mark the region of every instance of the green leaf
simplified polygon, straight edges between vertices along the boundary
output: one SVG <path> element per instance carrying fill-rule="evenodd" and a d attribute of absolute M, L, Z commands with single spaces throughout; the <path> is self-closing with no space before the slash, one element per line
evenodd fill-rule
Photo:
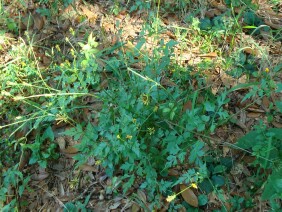
<path fill-rule="evenodd" d="M 278 93 L 282 91 L 282 83 L 277 83 L 277 88 L 276 93 Z"/>
<path fill-rule="evenodd" d="M 210 103 L 211 102 L 207 101 L 204 103 L 205 109 L 206 111 L 211 112 L 215 112 L 215 105 Z"/>
<path fill-rule="evenodd" d="M 200 20 L 199 28 L 202 30 L 208 30 L 212 28 L 212 24 L 210 20 L 211 19 L 205 18 Z"/>
<path fill-rule="evenodd" d="M 213 185 L 212 185 L 210 180 L 206 179 L 204 179 L 203 182 L 202 181 L 199 185 L 200 189 L 206 192 L 207 193 L 208 193 L 212 192 L 214 188 L 213 189 Z"/>
<path fill-rule="evenodd" d="M 164 113 L 168 113 L 172 110 L 169 108 L 164 108 L 163 111 Z"/>
<path fill-rule="evenodd" d="M 212 175 L 212 180 L 215 185 L 219 187 L 224 185 L 225 183 L 224 177 L 219 175 L 214 175 L 213 177 Z"/>
<path fill-rule="evenodd" d="M 274 67 L 273 70 L 275 72 L 282 71 L 282 63 L 280 63 Z"/>
<path fill-rule="evenodd" d="M 198 196 L 198 200 L 199 206 L 202 206 L 207 204 L 208 203 L 208 199 L 207 195 L 203 194 L 202 194 Z"/>
<path fill-rule="evenodd" d="M 222 165 L 218 165 L 214 168 L 213 173 L 214 174 L 222 173 L 226 171 L 226 167 Z"/>
<path fill-rule="evenodd" d="M 237 146 L 244 149 L 248 149 L 252 147 L 253 147 L 257 140 L 256 141 L 256 137 L 260 135 L 260 133 L 256 131 L 252 131 L 248 133 L 244 136 L 239 139 L 236 143 Z"/>
<path fill-rule="evenodd" d="M 262 195 L 262 200 L 270 200 L 268 199 L 279 197 L 282 193 L 282 168 L 280 167 L 279 169 L 274 172 L 269 176 Z"/>
<path fill-rule="evenodd" d="M 42 140 L 49 139 L 51 140 L 49 141 L 54 141 L 54 134 L 52 129 L 50 125 L 44 132 L 42 136 Z"/>
<path fill-rule="evenodd" d="M 200 141 L 197 141 L 192 147 L 192 149 L 190 153 L 189 160 L 190 163 L 194 163 L 195 161 L 196 165 L 199 161 L 201 156 L 202 157 L 204 155 L 204 151 L 202 149 L 204 146 L 204 142 Z"/>
<path fill-rule="evenodd" d="M 275 103 L 280 113 L 281 111 L 282 113 L 282 101 L 276 101 Z"/>

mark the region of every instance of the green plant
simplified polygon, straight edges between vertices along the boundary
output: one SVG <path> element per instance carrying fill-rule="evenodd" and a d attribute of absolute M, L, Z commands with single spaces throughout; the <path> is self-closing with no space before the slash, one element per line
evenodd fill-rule
<path fill-rule="evenodd" d="M 282 174 L 282 170 L 281 157 L 282 147 L 281 143 L 282 139 L 282 130 L 278 128 L 267 128 L 262 125 L 257 126 L 254 130 L 250 132 L 243 137 L 238 140 L 236 146 L 245 150 L 252 154 L 257 159 L 251 164 L 254 166 L 258 166 L 262 168 L 260 169 L 266 170 L 270 170 L 272 173 L 268 176 L 264 174 L 259 177 L 266 177 L 267 179 L 263 185 L 260 186 L 264 188 L 262 196 L 263 200 L 267 200 L 279 198 L 281 199 L 282 188 L 281 184 Z"/>
<path fill-rule="evenodd" d="M 65 135 L 73 136 L 75 140 L 81 140 L 76 146 L 82 153 L 74 157 L 81 165 L 90 157 L 94 157 L 99 160 L 109 176 L 114 177 L 117 169 L 122 170 L 121 180 L 127 180 L 122 185 L 124 193 L 131 188 L 137 178 L 144 179 L 138 187 L 147 191 L 149 199 L 152 203 L 151 208 L 155 203 L 159 207 L 157 199 L 162 195 L 169 195 L 173 186 L 182 183 L 201 182 L 206 176 L 206 166 L 202 159 L 205 154 L 202 147 L 206 144 L 196 137 L 214 130 L 220 122 L 227 118 L 228 114 L 222 106 L 228 102 L 225 92 L 216 98 L 210 91 L 195 91 L 191 88 L 184 91 L 180 86 L 166 87 L 161 85 L 161 76 L 172 77 L 171 80 L 179 80 L 180 75 L 170 76 L 169 72 L 164 71 L 170 66 L 170 56 L 173 52 L 173 42 L 164 43 L 160 41 L 160 46 L 153 51 L 153 57 L 143 56 L 138 58 L 145 61 L 142 74 L 130 67 L 130 62 L 135 63 L 134 57 L 138 57 L 140 45 L 136 45 L 136 52 L 127 52 L 126 55 L 119 54 L 119 58 L 112 58 L 107 62 L 106 71 L 112 73 L 113 80 L 109 81 L 108 89 L 100 92 L 97 96 L 104 104 L 98 116 L 99 123 L 96 127 L 92 123 L 79 124 L 75 127 L 65 132 Z M 178 164 L 185 164 L 187 159 L 195 168 L 188 169 L 187 173 L 175 180 L 167 178 L 168 170 Z M 181 105 L 188 100 L 193 100 L 193 109 L 181 112 Z M 204 105 L 197 101 L 200 95 L 206 99 Z"/>
<path fill-rule="evenodd" d="M 60 65 L 52 64 L 49 70 L 41 71 L 38 66 L 38 61 L 34 54 L 32 39 L 29 44 L 24 43 L 18 48 L 14 47 L 10 52 L 11 56 L 17 58 L 9 63 L 1 66 L 1 97 L 0 102 L 2 109 L 0 113 L 1 119 L 5 120 L 7 124 L 0 126 L 1 132 L 6 133 L 1 135 L 0 167 L 7 169 L 5 173 L 0 173 L 2 190 L 1 197 L 1 205 L 5 208 L 11 209 L 19 207 L 19 200 L 28 182 L 29 177 L 22 174 L 18 169 L 21 155 L 26 151 L 30 151 L 31 153 L 28 163 L 31 165 L 37 163 L 42 167 L 46 168 L 49 160 L 53 160 L 58 158 L 57 145 L 54 140 L 55 136 L 51 126 L 54 122 L 74 122 L 69 114 L 82 107 L 82 103 L 78 99 L 82 96 L 95 96 L 88 93 L 88 89 L 95 89 L 99 81 L 98 68 L 95 58 L 97 44 L 90 33 L 87 43 L 78 43 L 81 47 L 80 51 L 73 49 L 74 60 L 72 62 L 66 61 Z M 11 189 L 15 189 L 16 194 L 8 194 Z M 54 72 L 61 73 L 58 77 L 53 77 Z M 48 79 L 52 76 L 52 84 Z M 10 198 L 5 206 L 6 198 Z"/>

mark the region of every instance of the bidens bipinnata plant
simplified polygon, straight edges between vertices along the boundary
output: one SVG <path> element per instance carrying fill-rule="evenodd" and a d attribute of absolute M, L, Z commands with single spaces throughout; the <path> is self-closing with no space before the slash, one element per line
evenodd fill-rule
<path fill-rule="evenodd" d="M 106 71 L 113 72 L 113 79 L 109 81 L 108 89 L 97 94 L 98 98 L 103 101 L 103 106 L 98 116 L 98 124 L 94 125 L 90 123 L 80 124 L 64 133 L 81 142 L 77 146 L 81 153 L 74 157 L 78 160 L 78 165 L 84 163 L 88 157 L 94 156 L 106 170 L 107 176 L 114 177 L 118 170 L 123 170 L 120 179 L 124 181 L 122 188 L 124 192 L 128 191 L 132 186 L 139 182 L 138 187 L 147 191 L 149 200 L 155 202 L 151 205 L 152 209 L 155 203 L 159 208 L 160 201 L 156 201 L 162 196 L 171 196 L 173 186 L 183 183 L 198 183 L 207 177 L 207 169 L 203 157 L 206 153 L 203 149 L 205 145 L 200 135 L 214 131 L 219 122 L 228 117 L 228 113 L 224 110 L 223 106 L 228 100 L 224 94 L 216 98 L 210 91 L 195 92 L 192 88 L 183 88 L 179 86 L 165 87 L 161 84 L 161 77 L 166 76 L 174 80 L 180 80 L 180 75 L 171 76 L 170 71 L 166 71 L 171 64 L 170 57 L 173 53 L 173 44 L 169 42 L 158 47 L 151 58 L 143 55 L 141 60 L 146 60 L 145 71 L 141 73 L 130 67 L 130 61 L 135 62 L 133 58 L 138 54 L 138 48 L 135 53 L 119 54 L 117 58 L 112 58 L 107 62 Z M 190 162 L 192 168 L 185 170 L 185 174 L 176 180 L 168 176 L 169 168 Z M 189 100 L 193 100 L 193 109 L 182 111 L 182 105 Z M 205 104 L 200 104 L 199 95 L 203 96 L 206 100 Z"/>

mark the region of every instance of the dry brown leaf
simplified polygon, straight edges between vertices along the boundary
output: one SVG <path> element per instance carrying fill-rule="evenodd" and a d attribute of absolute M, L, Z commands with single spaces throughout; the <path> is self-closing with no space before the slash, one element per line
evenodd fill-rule
<path fill-rule="evenodd" d="M 135 203 L 133 203 L 131 209 L 132 212 L 137 212 L 141 211 L 141 210 L 140 206 Z"/>
<path fill-rule="evenodd" d="M 170 31 L 166 31 L 166 35 L 168 35 L 170 39 L 176 39 L 176 36 Z"/>
<path fill-rule="evenodd" d="M 248 112 L 250 113 L 247 113 L 247 117 L 252 118 L 257 118 L 261 116 L 261 113 L 252 112 Z"/>
<path fill-rule="evenodd" d="M 218 56 L 216 52 L 210 52 L 210 53 L 197 55 L 200 57 L 205 58 L 216 58 Z"/>
<path fill-rule="evenodd" d="M 182 109 L 184 113 L 186 110 L 192 110 L 192 101 L 190 100 L 188 101 L 183 105 L 183 109 Z"/>
<path fill-rule="evenodd" d="M 223 157 L 226 157 L 230 150 L 231 149 L 227 146 L 223 146 Z"/>
<path fill-rule="evenodd" d="M 57 138 L 56 141 L 60 148 L 61 149 L 65 149 L 66 147 L 66 141 L 64 137 L 61 136 Z"/>
<path fill-rule="evenodd" d="M 227 9 L 225 5 L 221 3 L 219 3 L 215 1 L 210 1 L 209 4 L 214 7 L 223 12 L 225 12 Z"/>
<path fill-rule="evenodd" d="M 221 71 L 220 76 L 222 83 L 228 88 L 229 88 L 235 84 L 235 79 L 229 75 L 227 74 L 223 71 Z"/>
<path fill-rule="evenodd" d="M 37 181 L 41 181 L 45 179 L 49 176 L 49 173 L 45 172 L 42 173 L 37 174 L 33 174 L 31 177 L 31 179 Z"/>
<path fill-rule="evenodd" d="M 277 128 L 282 128 L 282 123 L 281 123 L 274 121 L 272 122 L 273 126 L 275 126 Z"/>
<path fill-rule="evenodd" d="M 34 24 L 34 28 L 38 30 L 39 30 L 43 29 L 44 25 L 45 24 L 44 19 L 40 14 L 36 13 L 34 15 L 33 13 Z"/>
<path fill-rule="evenodd" d="M 246 47 L 245 49 L 244 47 L 244 51 L 245 53 L 257 56 L 259 53 L 257 49 L 254 49 L 250 47 Z"/>
<path fill-rule="evenodd" d="M 281 29 L 282 27 L 282 25 L 274 23 L 266 19 L 265 20 L 265 24 L 275 29 Z"/>
<path fill-rule="evenodd" d="M 147 200 L 146 195 L 142 190 L 138 189 L 137 192 L 137 194 L 141 201 L 146 204 Z"/>
<path fill-rule="evenodd" d="M 19 171 L 22 171 L 26 164 L 28 164 L 29 158 L 30 158 L 30 154 L 29 151 L 25 150 L 22 150 L 22 153 L 20 158 L 19 167 Z"/>
<path fill-rule="evenodd" d="M 78 149 L 72 146 L 68 146 L 66 149 L 63 149 L 59 150 L 63 153 L 68 154 L 74 154 L 78 152 Z"/>
<path fill-rule="evenodd" d="M 166 77 L 162 77 L 161 82 L 161 84 L 162 86 L 173 87 L 177 86 L 176 83 L 175 83 L 168 78 Z"/>
<path fill-rule="evenodd" d="M 94 20 L 97 16 L 94 12 L 90 11 L 86 6 L 81 6 L 80 9 L 81 7 L 82 11 L 87 18 L 89 19 L 93 19 L 94 17 Z"/>
<path fill-rule="evenodd" d="M 51 64 L 52 61 L 49 56 L 48 58 L 45 54 L 44 56 L 43 54 L 42 59 L 43 64 L 47 66 Z"/>
<path fill-rule="evenodd" d="M 84 164 L 80 166 L 79 169 L 83 171 L 88 171 L 97 172 L 98 171 L 97 168 L 96 168 L 92 166 L 87 164 Z"/>
<path fill-rule="evenodd" d="M 178 171 L 174 169 L 169 169 L 168 171 L 168 175 L 171 176 L 179 176 L 180 175 Z"/>
<path fill-rule="evenodd" d="M 114 210 L 118 208 L 121 204 L 121 202 L 119 201 L 117 202 L 116 202 L 110 205 L 109 208 L 110 210 Z"/>
<path fill-rule="evenodd" d="M 34 19 L 32 18 L 28 15 L 28 16 L 23 17 L 19 23 L 19 29 L 22 30 L 26 30 L 27 28 L 32 29 L 34 26 Z"/>
<path fill-rule="evenodd" d="M 262 99 L 262 106 L 264 110 L 269 111 L 270 102 L 268 97 L 264 96 Z"/>
<path fill-rule="evenodd" d="M 198 199 L 196 195 L 195 194 L 192 189 L 188 188 L 187 187 L 185 184 L 180 184 L 180 186 L 181 194 L 184 200 L 189 204 L 194 207 L 198 207 Z"/>

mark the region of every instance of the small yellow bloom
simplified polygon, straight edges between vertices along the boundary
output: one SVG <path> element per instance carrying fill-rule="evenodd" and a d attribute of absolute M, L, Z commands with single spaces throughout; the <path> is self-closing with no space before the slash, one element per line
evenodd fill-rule
<path fill-rule="evenodd" d="M 265 68 L 265 72 L 268 73 L 270 71 L 269 68 Z"/>
<path fill-rule="evenodd" d="M 73 37 L 75 33 L 72 27 L 71 28 L 70 26 L 69 31 L 72 35 Z"/>
<path fill-rule="evenodd" d="M 174 195 L 170 196 L 169 195 L 166 199 L 167 202 L 169 202 L 173 201 L 176 197 L 175 193 Z"/>
<path fill-rule="evenodd" d="M 192 183 L 191 186 L 193 188 L 197 189 L 198 188 L 196 183 Z"/>
<path fill-rule="evenodd" d="M 128 140 L 132 139 L 132 136 L 131 135 L 127 135 L 126 138 L 126 139 L 130 139 Z"/>
<path fill-rule="evenodd" d="M 74 50 L 75 49 L 71 49 L 70 51 L 72 56 L 74 56 L 75 55 Z"/>
<path fill-rule="evenodd" d="M 100 165 L 101 163 L 100 159 L 99 161 L 98 159 L 95 163 L 95 165 Z"/>
<path fill-rule="evenodd" d="M 69 38 L 67 37 L 65 38 L 66 42 L 69 42 Z"/>
<path fill-rule="evenodd" d="M 118 133 L 117 138 L 117 139 L 121 139 L 120 135 Z"/>
<path fill-rule="evenodd" d="M 142 97 L 142 101 L 144 105 L 148 105 L 150 101 L 149 98 L 150 97 L 146 94 L 142 94 L 141 99 Z"/>
<path fill-rule="evenodd" d="M 58 50 L 56 51 L 61 51 L 60 46 L 58 44 L 54 47 Z"/>
<path fill-rule="evenodd" d="M 151 135 L 155 133 L 155 128 L 153 127 L 151 128 L 147 128 L 149 135 Z"/>

